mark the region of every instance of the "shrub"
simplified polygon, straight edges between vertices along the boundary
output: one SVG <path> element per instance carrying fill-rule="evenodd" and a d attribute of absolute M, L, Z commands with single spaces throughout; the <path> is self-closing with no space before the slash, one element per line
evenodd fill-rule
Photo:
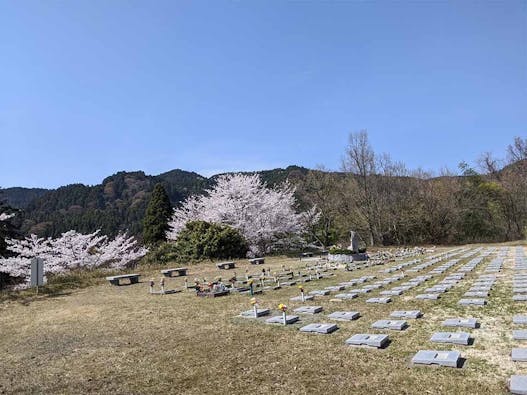
<path fill-rule="evenodd" d="M 176 241 L 175 246 L 179 259 L 183 260 L 220 259 L 245 257 L 248 249 L 247 242 L 238 230 L 225 225 L 210 223 L 203 221 L 191 221 L 186 224 L 184 229 L 180 233 Z"/>

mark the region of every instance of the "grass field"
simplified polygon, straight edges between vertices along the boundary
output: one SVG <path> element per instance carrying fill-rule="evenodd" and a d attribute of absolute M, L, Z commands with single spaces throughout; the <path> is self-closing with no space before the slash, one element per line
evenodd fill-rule
<path fill-rule="evenodd" d="M 213 299 L 199 298 L 189 291 L 171 295 L 149 295 L 147 281 L 152 274 L 159 278 L 158 270 L 141 270 L 143 283 L 131 286 L 112 287 L 101 278 L 96 285 L 32 299 L 7 300 L 0 304 L 0 393 L 106 393 L 129 394 L 149 393 L 208 394 L 239 393 L 319 394 L 326 393 L 353 394 L 507 394 L 506 381 L 511 374 L 527 373 L 527 368 L 512 362 L 509 355 L 515 343 L 512 339 L 512 315 L 526 310 L 526 305 L 512 302 L 512 248 L 487 305 L 482 308 L 463 308 L 456 303 L 489 262 L 488 258 L 459 285 L 447 293 L 438 301 L 418 301 L 412 297 L 469 261 L 464 260 L 446 272 L 384 305 L 371 305 L 364 302 L 368 297 L 377 296 L 379 290 L 342 303 L 330 302 L 330 297 L 319 297 L 312 304 L 324 306 L 325 313 L 340 310 L 358 310 L 363 316 L 354 322 L 338 322 L 340 330 L 330 335 L 303 334 L 297 330 L 303 323 L 321 321 L 323 317 L 302 317 L 302 324 L 275 326 L 237 317 L 241 311 L 250 309 L 248 295 L 234 295 Z M 344 341 L 355 333 L 376 332 L 369 327 L 378 319 L 386 318 L 396 309 L 421 309 L 425 315 L 421 320 L 409 320 L 410 327 L 403 332 L 389 331 L 392 343 L 384 350 L 370 350 L 345 346 Z M 428 340 L 433 332 L 441 330 L 441 320 L 456 316 L 480 318 L 481 329 L 469 330 L 476 339 L 472 346 L 435 345 Z M 410 359 L 418 349 L 460 350 L 467 362 L 461 369 L 410 366 Z M 380 266 L 350 272 L 337 270 L 334 277 L 304 284 L 308 291 L 369 274 L 384 278 L 393 274 L 379 274 Z M 260 306 L 274 308 L 283 301 L 292 309 L 302 304 L 289 302 L 289 298 L 298 294 L 298 287 L 287 287 L 258 296 Z M 211 262 L 190 267 L 189 278 L 220 275 Z M 298 259 L 270 258 L 264 266 L 304 266 Z M 167 280 L 167 288 L 182 287 L 183 279 L 176 278 Z M 408 273 L 402 282 L 432 270 L 434 266 L 419 273 Z M 240 261 L 238 275 L 242 274 L 248 265 Z M 260 266 L 249 268 L 254 272 L 261 270 Z"/>

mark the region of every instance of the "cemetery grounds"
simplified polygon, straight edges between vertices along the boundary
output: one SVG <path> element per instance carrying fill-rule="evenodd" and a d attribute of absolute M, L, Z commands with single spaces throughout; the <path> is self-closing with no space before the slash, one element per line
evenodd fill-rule
<path fill-rule="evenodd" d="M 160 393 L 196 394 L 259 393 L 300 394 L 496 394 L 507 393 L 507 379 L 514 374 L 527 374 L 527 366 L 511 361 L 511 349 L 523 345 L 512 339 L 512 316 L 527 311 L 527 302 L 512 302 L 512 282 L 516 245 L 500 245 L 456 285 L 437 300 L 418 300 L 414 297 L 456 271 L 477 255 L 462 259 L 446 271 L 392 299 L 389 304 L 368 304 L 366 299 L 380 295 L 381 288 L 348 301 L 332 302 L 332 296 L 323 296 L 305 304 L 322 306 L 325 311 L 315 316 L 302 316 L 299 323 L 287 326 L 266 324 L 264 320 L 241 318 L 240 313 L 251 308 L 249 295 L 237 294 L 216 298 L 198 298 L 192 290 L 169 295 L 149 295 L 148 278 L 159 280 L 161 268 L 138 269 L 142 275 L 141 283 L 129 286 L 111 286 L 101 277 L 94 286 L 70 290 L 50 296 L 27 296 L 0 302 L 0 393 L 113 393 L 117 394 Z M 419 272 L 408 272 L 409 267 L 390 273 L 380 271 L 404 262 L 400 261 L 353 271 L 333 270 L 333 276 L 303 284 L 306 292 L 369 275 L 378 277 L 375 281 L 404 273 L 406 278 L 389 285 L 394 286 L 426 273 L 449 260 L 446 259 Z M 487 305 L 482 307 L 463 307 L 456 303 L 503 248 L 508 249 Z M 474 317 L 481 323 L 480 329 L 466 329 L 475 340 L 468 346 L 430 343 L 433 332 L 445 330 L 440 324 L 445 318 Z M 411 366 L 410 359 L 421 349 L 458 350 L 466 361 L 462 368 Z M 362 317 L 350 322 L 336 322 L 339 328 L 336 332 L 326 335 L 303 333 L 297 329 L 311 322 L 330 322 L 325 315 L 338 310 L 359 311 Z M 296 285 L 266 292 L 256 296 L 260 308 L 271 308 L 276 315 L 278 303 L 286 303 L 290 312 L 303 303 L 289 301 L 300 292 Z M 370 327 L 374 321 L 388 318 L 393 310 L 422 310 L 424 317 L 408 321 L 410 327 L 403 331 L 375 330 Z M 297 271 L 303 270 L 307 262 L 292 258 L 268 257 L 264 266 L 251 266 L 245 261 L 237 261 L 238 276 L 247 270 L 256 274 L 265 266 L 277 271 L 284 265 Z M 384 349 L 370 349 L 346 345 L 345 340 L 357 333 L 388 333 L 392 342 Z M 196 277 L 212 279 L 220 274 L 226 279 L 233 271 L 219 271 L 212 262 L 189 267 L 189 283 Z M 183 288 L 183 277 L 166 279 L 166 289 Z M 454 248 L 438 248 L 431 256 Z"/>

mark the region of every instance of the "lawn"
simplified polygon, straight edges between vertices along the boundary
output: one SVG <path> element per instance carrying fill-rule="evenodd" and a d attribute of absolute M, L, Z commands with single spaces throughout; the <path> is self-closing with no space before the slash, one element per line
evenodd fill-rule
<path fill-rule="evenodd" d="M 140 285 L 112 287 L 101 278 L 93 285 L 52 295 L 3 301 L 0 306 L 0 393 L 115 393 L 119 394 L 160 393 L 197 394 L 244 393 L 316 394 L 320 393 L 359 394 L 498 394 L 507 392 L 506 381 L 511 374 L 527 374 L 527 369 L 512 362 L 509 355 L 514 344 L 511 337 L 513 314 L 526 311 L 525 305 L 512 302 L 513 247 L 486 306 L 482 308 L 458 307 L 457 301 L 486 266 L 492 256 L 486 259 L 459 285 L 448 292 L 438 301 L 417 301 L 414 296 L 456 270 L 469 259 L 463 260 L 445 273 L 397 297 L 388 305 L 372 305 L 364 302 L 369 297 L 378 295 L 378 291 L 339 303 L 329 301 L 332 297 L 318 297 L 312 304 L 324 306 L 324 313 L 340 310 L 358 310 L 363 317 L 351 322 L 338 322 L 339 330 L 329 335 L 302 334 L 297 328 L 308 322 L 324 321 L 323 317 L 302 317 L 302 323 L 285 327 L 237 317 L 241 311 L 250 309 L 249 296 L 239 294 L 213 299 L 196 297 L 190 290 L 170 295 L 149 295 L 147 280 L 154 275 L 159 280 L 159 270 L 139 269 L 143 276 Z M 358 348 L 345 345 L 344 341 L 354 333 L 382 332 L 369 328 L 376 319 L 387 318 L 392 310 L 421 309 L 425 315 L 421 320 L 409 320 L 410 327 L 403 332 L 390 331 L 391 344 L 384 350 Z M 482 328 L 470 330 L 476 340 L 472 346 L 435 345 L 428 340 L 433 332 L 441 330 L 441 321 L 446 317 L 478 317 Z M 467 363 L 460 369 L 410 366 L 410 358 L 420 349 L 460 350 Z M 401 273 L 381 274 L 377 266 L 352 272 L 337 270 L 334 277 L 306 283 L 306 292 L 369 274 L 382 278 Z M 276 308 L 279 303 L 285 303 L 292 309 L 302 304 L 289 302 L 290 297 L 299 295 L 295 286 L 267 292 L 257 297 L 261 307 Z M 215 276 L 232 272 L 218 271 L 212 262 L 189 267 L 189 282 L 195 277 L 211 279 Z M 275 271 L 283 265 L 299 268 L 306 264 L 297 259 L 277 257 L 265 260 Z M 251 266 L 239 261 L 238 276 L 246 270 L 257 272 L 263 266 Z M 182 287 L 182 278 L 167 279 L 167 288 Z M 433 269 L 438 264 L 418 273 L 406 273 L 407 277 L 394 285 Z"/>

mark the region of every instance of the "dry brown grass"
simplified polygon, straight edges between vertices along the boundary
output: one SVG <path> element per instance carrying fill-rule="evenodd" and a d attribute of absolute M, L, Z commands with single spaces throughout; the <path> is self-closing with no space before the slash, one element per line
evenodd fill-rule
<path fill-rule="evenodd" d="M 511 303 L 510 261 L 486 308 L 459 308 L 456 302 L 486 265 L 482 264 L 463 283 L 446 294 L 438 301 L 418 301 L 409 297 L 440 280 L 442 275 L 386 305 L 370 305 L 363 302 L 377 291 L 343 303 L 329 302 L 330 297 L 318 298 L 313 304 L 323 305 L 326 313 L 338 310 L 357 310 L 363 315 L 355 322 L 338 322 L 340 329 L 332 335 L 311 335 L 298 332 L 299 324 L 286 327 L 267 325 L 259 321 L 239 318 L 239 313 L 250 308 L 247 295 L 236 295 L 215 299 L 198 298 L 191 292 L 159 296 L 149 295 L 146 282 L 152 274 L 159 278 L 158 271 L 144 273 L 143 283 L 132 286 L 114 287 L 104 283 L 60 296 L 38 298 L 27 304 L 9 300 L 0 305 L 0 393 L 116 393 L 120 394 L 167 393 L 195 394 L 242 393 L 316 394 L 320 393 L 359 394 L 493 394 L 506 393 L 506 379 L 513 373 L 527 371 L 510 361 L 512 314 L 525 310 L 525 306 Z M 409 320 L 410 328 L 403 332 L 390 332 L 392 342 L 386 350 L 369 350 L 345 346 L 344 341 L 354 333 L 371 332 L 370 324 L 397 309 L 422 309 L 426 315 L 422 320 Z M 443 318 L 455 316 L 472 316 L 480 318 L 483 327 L 472 331 L 476 340 L 473 346 L 438 346 L 428 342 L 432 332 L 440 330 Z M 417 350 L 427 348 L 458 349 L 467 360 L 463 369 L 410 367 L 408 362 Z M 282 301 L 292 309 L 301 304 L 289 303 L 289 298 L 299 293 L 295 286 L 265 293 L 258 297 L 261 306 L 275 308 Z M 387 277 L 378 273 L 379 266 L 354 272 L 336 271 L 335 277 L 305 284 L 307 291 L 368 274 Z M 196 276 L 212 278 L 220 273 L 212 263 L 190 267 L 189 282 Z M 266 266 L 300 266 L 298 259 L 272 258 Z M 167 281 L 167 288 L 183 286 L 183 279 L 175 278 Z M 323 317 L 302 317 L 302 323 L 320 321 Z M 237 275 L 243 275 L 245 267 L 243 263 Z M 262 268 L 256 266 L 250 268 L 253 273 Z"/>

